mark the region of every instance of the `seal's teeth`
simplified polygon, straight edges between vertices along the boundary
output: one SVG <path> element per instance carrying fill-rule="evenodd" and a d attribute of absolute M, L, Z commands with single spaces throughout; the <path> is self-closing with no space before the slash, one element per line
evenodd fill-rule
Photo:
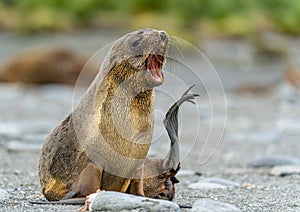
<path fill-rule="evenodd" d="M 148 71 L 154 80 L 160 82 L 164 79 L 163 78 L 162 74 L 160 70 L 148 69 Z"/>
<path fill-rule="evenodd" d="M 146 63 L 147 63 L 146 69 L 147 69 L 149 73 L 155 81 L 160 82 L 164 81 L 163 80 L 163 76 L 161 70 L 163 65 L 164 59 L 164 57 L 162 55 L 158 54 L 150 54 L 147 59 Z"/>
<path fill-rule="evenodd" d="M 160 70 L 162 68 L 164 60 L 164 57 L 160 55 L 158 55 L 150 54 L 148 58 L 148 69 L 152 70 L 152 69 L 156 70 Z"/>

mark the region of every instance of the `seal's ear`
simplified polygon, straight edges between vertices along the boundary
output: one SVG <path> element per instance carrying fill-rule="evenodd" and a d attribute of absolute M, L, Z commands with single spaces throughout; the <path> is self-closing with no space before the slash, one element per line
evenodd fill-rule
<path fill-rule="evenodd" d="M 173 184 L 176 183 L 180 182 L 179 181 L 175 176 L 178 172 L 180 169 L 181 168 L 180 163 L 179 163 L 176 169 L 171 168 L 173 169 L 171 169 L 167 172 L 162 175 L 164 179 L 170 179 Z"/>
<path fill-rule="evenodd" d="M 173 184 L 179 183 L 180 181 L 174 176 L 173 175 L 170 179 Z"/>

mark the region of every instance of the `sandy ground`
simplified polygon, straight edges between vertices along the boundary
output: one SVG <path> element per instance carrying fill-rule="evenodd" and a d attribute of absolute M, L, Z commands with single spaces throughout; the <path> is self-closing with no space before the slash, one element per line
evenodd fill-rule
<path fill-rule="evenodd" d="M 209 101 L 205 96 L 198 99 L 196 108 L 200 111 L 201 120 L 196 126 L 183 121 L 180 133 L 181 139 L 182 170 L 191 170 L 194 174 L 179 176 L 180 182 L 177 187 L 177 194 L 174 201 L 182 205 L 192 205 L 195 200 L 204 197 L 232 204 L 244 211 L 300 211 L 299 195 L 300 191 L 300 175 L 293 175 L 282 177 L 276 177 L 269 174 L 270 168 L 253 168 L 248 165 L 249 161 L 256 155 L 283 155 L 299 157 L 300 145 L 299 141 L 300 129 L 300 100 L 297 92 L 290 87 L 282 84 L 276 86 L 267 93 L 256 95 L 245 93 L 226 92 L 227 108 L 226 127 L 219 146 L 212 158 L 206 164 L 200 164 L 201 152 L 204 147 L 207 152 L 215 148 L 217 142 L 205 147 L 203 142 L 208 131 L 211 118 L 208 105 Z M 72 88 L 60 86 L 49 86 L 38 88 L 23 87 L 1 84 L 0 109 L 0 187 L 9 193 L 9 199 L 0 202 L 0 211 L 75 211 L 79 206 L 43 205 L 33 205 L 27 202 L 41 197 L 37 172 L 39 149 L 44 139 L 51 129 L 55 127 L 58 122 L 70 112 L 73 92 Z M 230 187 L 226 189 L 194 190 L 188 189 L 188 185 L 206 177 L 217 177 L 230 180 L 241 185 L 237 187 Z M 216 127 L 223 130 L 223 114 L 217 110 L 214 114 Z M 160 147 L 163 143 L 155 142 L 151 150 L 151 155 L 158 155 L 162 153 Z M 182 116 L 191 118 L 193 114 L 188 114 L 189 108 L 181 111 Z M 199 135 L 198 140 L 193 137 L 193 129 L 198 129 Z M 168 149 L 168 143 L 164 142 L 162 150 Z M 162 125 L 157 123 L 158 128 Z M 220 94 L 219 99 L 223 99 Z M 156 134 L 160 134 L 159 129 Z"/>

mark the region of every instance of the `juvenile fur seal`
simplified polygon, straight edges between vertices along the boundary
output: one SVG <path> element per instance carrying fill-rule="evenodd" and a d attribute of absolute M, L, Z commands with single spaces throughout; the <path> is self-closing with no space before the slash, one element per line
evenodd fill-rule
<path fill-rule="evenodd" d="M 55 201 L 77 197 L 84 197 L 98 189 L 125 192 L 138 195 L 144 195 L 143 182 L 143 162 L 149 149 L 152 138 L 154 119 L 154 93 L 153 88 L 163 83 L 163 75 L 161 71 L 166 59 L 167 51 L 169 44 L 169 38 L 166 32 L 152 29 L 144 29 L 127 34 L 115 42 L 106 56 L 100 71 L 76 109 L 51 132 L 43 145 L 39 161 L 39 174 L 42 191 L 47 200 Z"/>
<path fill-rule="evenodd" d="M 70 49 L 61 47 L 57 47 L 59 48 L 44 49 L 32 51 L 27 51 L 20 55 L 14 58 L 9 61 L 4 65 L 3 70 L 0 70 L 0 81 L 11 83 L 45 84 L 54 83 L 74 85 L 83 67 L 87 60 L 83 57 L 78 55 Z M 92 66 L 88 66 L 88 71 L 86 71 L 88 79 L 92 78 L 92 76 L 95 76 L 98 71 L 96 67 Z"/>

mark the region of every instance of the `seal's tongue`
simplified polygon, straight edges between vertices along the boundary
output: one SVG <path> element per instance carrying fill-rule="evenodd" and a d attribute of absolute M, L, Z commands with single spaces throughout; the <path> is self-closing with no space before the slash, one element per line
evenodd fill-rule
<path fill-rule="evenodd" d="M 150 73 L 154 79 L 154 80 L 158 81 L 162 81 L 163 79 L 163 77 L 161 71 L 162 66 L 164 57 L 160 55 L 150 54 L 148 60 L 148 62 L 147 67 Z"/>

